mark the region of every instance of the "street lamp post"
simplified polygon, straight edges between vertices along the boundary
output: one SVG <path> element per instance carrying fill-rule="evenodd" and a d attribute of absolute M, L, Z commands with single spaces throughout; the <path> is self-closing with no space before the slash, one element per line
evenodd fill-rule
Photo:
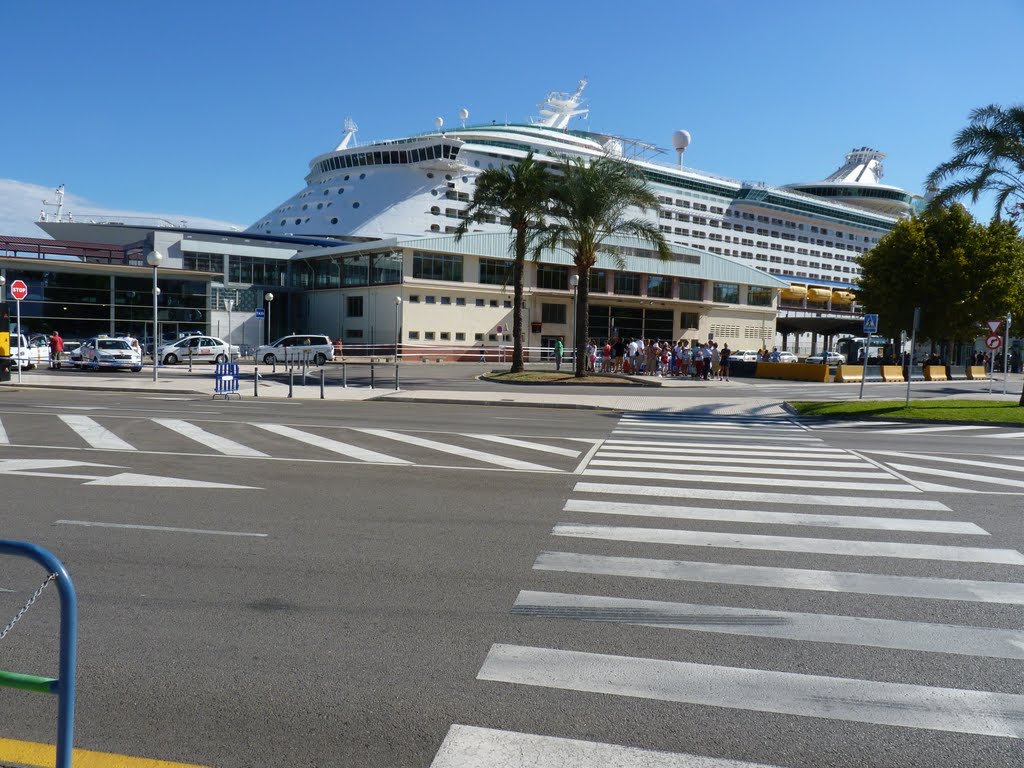
<path fill-rule="evenodd" d="M 153 344 L 152 348 L 153 362 L 153 380 L 155 383 L 158 379 L 158 299 L 159 292 L 158 283 L 158 269 L 163 257 L 158 251 L 154 250 L 147 255 L 147 262 L 153 269 Z"/>
<path fill-rule="evenodd" d="M 396 325 L 395 334 L 395 389 L 399 390 L 399 362 L 401 331 L 401 321 L 400 314 L 403 301 L 400 295 L 395 297 L 395 321 Z"/>
<path fill-rule="evenodd" d="M 266 342 L 268 345 L 270 342 L 272 330 L 271 325 L 271 313 L 272 303 L 274 299 L 274 294 L 270 292 L 267 292 L 264 297 L 267 303 Z"/>
<path fill-rule="evenodd" d="M 576 371 L 576 366 L 577 350 L 579 343 L 577 336 L 577 297 L 579 281 L 579 274 L 572 274 L 568 280 L 573 292 L 572 311 L 573 318 L 572 327 L 572 338 L 573 342 L 572 363 L 574 374 Z"/>
<path fill-rule="evenodd" d="M 228 320 L 227 337 L 227 342 L 229 353 L 228 357 L 230 363 L 234 360 L 231 353 L 232 335 L 232 311 L 234 307 L 235 301 L 232 297 L 232 299 L 225 299 L 224 301 L 227 311 Z"/>

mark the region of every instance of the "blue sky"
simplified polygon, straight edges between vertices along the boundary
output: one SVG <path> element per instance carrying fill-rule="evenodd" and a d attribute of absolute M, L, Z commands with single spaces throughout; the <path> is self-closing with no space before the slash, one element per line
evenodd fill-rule
<path fill-rule="evenodd" d="M 265 0 L 39 2 L 0 0 L 5 65 L 0 72 L 5 114 L 0 122 L 0 179 L 49 189 L 65 182 L 79 207 L 165 212 L 248 225 L 301 187 L 309 158 L 336 145 L 346 115 L 358 121 L 361 142 L 430 130 L 437 115 L 453 126 L 461 107 L 471 110 L 470 122 L 525 121 L 548 90 L 572 90 L 581 76 L 589 79 L 590 129 L 638 138 L 669 149 L 673 130 L 684 127 L 694 136 L 686 164 L 721 176 L 779 184 L 820 179 L 839 166 L 846 151 L 866 144 L 888 154 L 885 182 L 920 192 L 924 175 L 950 155 L 950 141 L 977 105 L 1022 103 L 1019 51 L 1024 35 L 1024 3 L 1019 0 L 922 0 L 669 2 L 593 2 L 423 3 L 270 2 Z"/>

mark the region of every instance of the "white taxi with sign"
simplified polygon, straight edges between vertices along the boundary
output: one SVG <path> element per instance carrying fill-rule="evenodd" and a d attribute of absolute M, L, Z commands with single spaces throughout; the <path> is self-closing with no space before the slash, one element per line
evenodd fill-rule
<path fill-rule="evenodd" d="M 50 361 L 50 352 L 47 338 L 43 336 L 35 336 L 29 339 L 25 335 L 11 332 L 10 337 L 10 364 L 12 369 L 29 369 L 48 366 Z"/>
<path fill-rule="evenodd" d="M 134 372 L 142 371 L 142 354 L 141 349 L 131 338 L 98 336 L 87 340 L 81 347 L 81 366 L 90 369 L 129 369 Z"/>
<path fill-rule="evenodd" d="M 202 335 L 192 335 L 164 345 L 158 349 L 158 359 L 165 365 L 174 365 L 180 362 L 187 362 L 190 358 L 195 362 L 224 363 L 239 356 L 239 347 L 228 343 L 219 338 Z"/>

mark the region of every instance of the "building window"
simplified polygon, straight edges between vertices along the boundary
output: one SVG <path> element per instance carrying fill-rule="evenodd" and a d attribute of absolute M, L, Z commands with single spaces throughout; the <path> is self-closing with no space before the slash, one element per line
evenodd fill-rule
<path fill-rule="evenodd" d="M 465 341 L 466 337 L 465 333 L 463 332 L 456 332 L 456 340 L 459 341 Z"/>
<path fill-rule="evenodd" d="M 416 251 L 413 257 L 413 278 L 454 281 L 463 282 L 463 257 L 459 255 L 422 252 Z"/>
<path fill-rule="evenodd" d="M 542 322 L 547 323 L 566 324 L 567 308 L 566 304 L 542 303 Z"/>
<path fill-rule="evenodd" d="M 614 276 L 614 293 L 618 295 L 640 295 L 640 275 L 636 273 L 622 272 L 616 272 Z"/>
<path fill-rule="evenodd" d="M 450 340 L 450 332 L 441 332 L 440 335 L 440 339 L 443 340 Z"/>
<path fill-rule="evenodd" d="M 655 275 L 649 275 L 647 279 L 647 295 L 656 298 L 671 298 L 671 277 Z"/>
<path fill-rule="evenodd" d="M 424 335 L 425 340 L 435 340 L 435 332 L 425 332 Z"/>
<path fill-rule="evenodd" d="M 492 299 L 490 300 L 489 301 L 489 306 L 492 307 L 499 307 L 498 302 L 496 299 Z"/>
<path fill-rule="evenodd" d="M 503 303 L 503 307 L 506 308 L 512 308 L 512 301 L 510 300 L 504 300 Z"/>
<path fill-rule="evenodd" d="M 731 283 L 720 283 L 716 282 L 713 286 L 713 298 L 714 302 L 737 304 L 739 303 L 739 286 Z"/>
<path fill-rule="evenodd" d="M 485 300 L 481 298 L 477 298 L 476 300 L 475 298 L 475 306 L 480 307 L 481 307 L 485 306 Z"/>
<path fill-rule="evenodd" d="M 420 301 L 420 296 L 418 295 L 410 295 L 409 298 L 409 302 L 412 303 L 419 303 Z"/>
<path fill-rule="evenodd" d="M 700 301 L 703 297 L 703 282 L 699 280 L 679 279 L 679 299 L 694 301 Z"/>
<path fill-rule="evenodd" d="M 483 341 L 484 335 L 483 333 L 475 333 L 474 336 L 474 340 L 477 341 Z"/>
<path fill-rule="evenodd" d="M 363 338 L 363 329 L 356 329 L 350 328 L 345 331 L 346 338 Z"/>
<path fill-rule="evenodd" d="M 699 325 L 700 314 L 684 312 L 680 314 L 680 327 L 682 330 L 693 329 L 697 329 Z"/>
<path fill-rule="evenodd" d="M 441 298 L 441 302 L 439 302 L 443 305 L 450 305 L 451 303 L 451 297 L 447 296 L 442 296 Z"/>
<path fill-rule="evenodd" d="M 419 340 L 419 332 L 417 331 L 409 331 L 408 334 L 408 338 L 411 340 Z"/>
<path fill-rule="evenodd" d="M 510 284 L 512 277 L 512 269 L 513 263 L 508 260 L 498 260 L 481 258 L 480 263 L 479 282 L 484 284 L 503 285 Z"/>
<path fill-rule="evenodd" d="M 347 317 L 363 317 L 364 297 L 362 296 L 347 296 Z"/>
<path fill-rule="evenodd" d="M 456 302 L 455 302 L 457 306 L 465 306 L 466 304 L 466 299 L 463 297 L 456 297 Z"/>
<path fill-rule="evenodd" d="M 537 287 L 543 289 L 568 290 L 568 280 L 569 268 L 565 266 L 545 264 L 538 264 L 537 269 Z"/>
<path fill-rule="evenodd" d="M 747 304 L 757 306 L 770 306 L 772 302 L 772 289 L 766 287 L 748 286 L 747 295 Z"/>
<path fill-rule="evenodd" d="M 607 279 L 608 271 L 601 269 L 590 269 L 588 280 L 589 293 L 607 293 Z"/>
<path fill-rule="evenodd" d="M 434 296 L 426 296 L 425 299 L 425 303 L 428 304 L 435 304 L 436 302 L 436 297 Z"/>

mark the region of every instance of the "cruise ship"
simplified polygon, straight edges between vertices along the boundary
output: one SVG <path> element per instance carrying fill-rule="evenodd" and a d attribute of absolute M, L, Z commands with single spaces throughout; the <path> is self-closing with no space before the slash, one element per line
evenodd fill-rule
<path fill-rule="evenodd" d="M 896 187 L 882 184 L 884 153 L 863 146 L 848 153 L 840 168 L 821 181 L 777 186 L 739 181 L 684 167 L 682 160 L 691 135 L 677 130 L 671 138 L 678 162 L 663 162 L 669 151 L 648 143 L 612 135 L 574 129 L 571 123 L 589 113 L 583 94 L 588 81 L 582 79 L 574 92 L 550 92 L 541 106 L 539 118 L 519 124 L 466 125 L 468 110 L 460 111 L 461 125 L 447 129 L 439 117 L 434 131 L 403 138 L 357 145 L 357 125 L 348 118 L 344 135 L 335 148 L 311 159 L 303 188 L 255 222 L 247 231 L 252 234 L 380 239 L 454 233 L 472 199 L 476 176 L 483 170 L 515 162 L 532 151 L 540 161 L 556 163 L 565 157 L 595 158 L 607 154 L 622 158 L 644 175 L 660 200 L 659 210 L 650 212 L 671 243 L 740 260 L 794 285 L 782 298 L 801 305 L 847 307 L 853 302 L 859 260 L 899 219 L 923 205 L 923 199 Z M 498 219 L 472 226 L 474 231 L 506 231 L 506 222 Z"/>

